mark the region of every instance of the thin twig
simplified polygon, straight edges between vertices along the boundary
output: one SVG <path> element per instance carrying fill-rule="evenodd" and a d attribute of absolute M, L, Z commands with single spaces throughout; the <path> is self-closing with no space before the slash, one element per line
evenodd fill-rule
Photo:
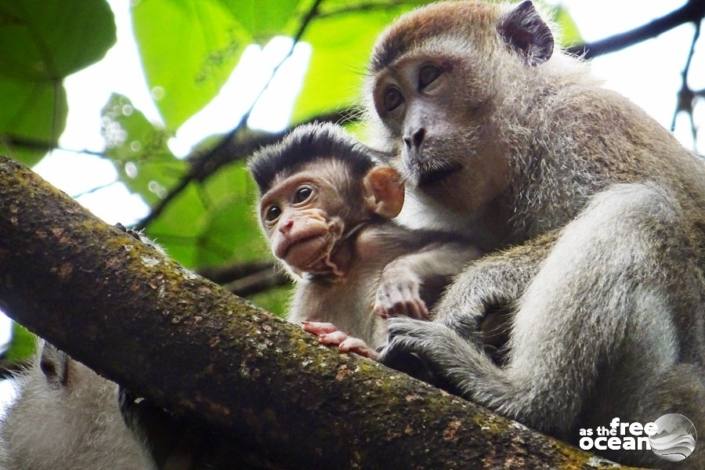
<path fill-rule="evenodd" d="M 274 269 L 274 263 L 270 261 L 255 261 L 251 262 L 243 262 L 220 266 L 207 267 L 199 269 L 198 273 L 203 276 L 219 284 L 225 284 L 265 270 L 270 270 Z"/>
<path fill-rule="evenodd" d="M 259 272 L 254 273 L 248 276 L 224 285 L 229 291 L 241 297 L 247 297 L 278 287 L 289 285 L 291 281 L 287 276 L 282 273 L 272 269 L 266 269 Z"/>
<path fill-rule="evenodd" d="M 688 77 L 692 60 L 694 53 L 696 44 L 699 38 L 700 32 L 700 22 L 694 22 L 695 29 L 685 65 L 681 73 L 681 87 L 678 93 L 676 108 L 673 115 L 671 126 L 671 131 L 675 131 L 676 119 L 681 110 L 689 113 L 691 122 L 691 129 L 694 141 L 697 136 L 697 132 L 695 128 L 693 117 L 693 101 L 695 97 L 693 90 L 688 86 Z"/>
<path fill-rule="evenodd" d="M 81 192 L 70 195 L 74 199 L 90 194 L 94 193 L 100 190 L 104 189 L 120 182 L 121 181 L 118 179 L 102 184 Z"/>

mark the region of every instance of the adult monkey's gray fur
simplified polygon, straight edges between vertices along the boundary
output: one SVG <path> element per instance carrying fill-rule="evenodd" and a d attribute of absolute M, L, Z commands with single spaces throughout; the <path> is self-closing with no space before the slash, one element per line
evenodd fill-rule
<path fill-rule="evenodd" d="M 384 354 L 417 353 L 460 394 L 532 427 L 577 443 L 581 427 L 608 426 L 613 417 L 645 423 L 667 413 L 681 413 L 693 421 L 701 436 L 705 436 L 705 166 L 653 120 L 626 99 L 600 87 L 580 61 L 555 49 L 552 32 L 529 1 L 514 5 L 461 2 L 434 4 L 406 15 L 381 35 L 372 55 L 368 91 L 370 118 L 378 143 L 399 156 L 393 160 L 408 183 L 417 204 L 404 208 L 409 218 L 471 235 L 482 248 L 499 253 L 474 262 L 456 281 L 438 307 L 434 323 L 398 317 L 389 321 L 390 342 Z M 488 304 L 515 303 L 506 362 L 498 366 L 481 350 L 478 331 Z M 650 451 L 624 451 L 607 455 L 626 463 L 669 466 Z M 705 446 L 702 442 L 678 468 L 705 468 Z"/>

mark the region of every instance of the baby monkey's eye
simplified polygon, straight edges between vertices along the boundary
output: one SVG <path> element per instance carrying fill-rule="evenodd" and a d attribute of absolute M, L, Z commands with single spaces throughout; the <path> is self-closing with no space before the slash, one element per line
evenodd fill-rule
<path fill-rule="evenodd" d="M 426 65 L 420 68 L 419 75 L 419 89 L 421 90 L 428 86 L 440 76 L 442 72 L 441 69 L 433 65 Z"/>
<path fill-rule="evenodd" d="M 310 198 L 313 193 L 313 188 L 309 186 L 300 186 L 296 191 L 293 198 L 293 202 L 295 204 L 304 202 Z"/>
<path fill-rule="evenodd" d="M 281 209 L 277 206 L 275 205 L 271 205 L 266 209 L 265 214 L 265 220 L 269 222 L 271 222 L 275 220 L 279 217 L 281 213 Z"/>

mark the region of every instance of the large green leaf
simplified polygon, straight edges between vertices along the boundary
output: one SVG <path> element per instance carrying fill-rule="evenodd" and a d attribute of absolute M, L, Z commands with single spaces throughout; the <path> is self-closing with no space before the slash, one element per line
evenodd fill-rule
<path fill-rule="evenodd" d="M 115 27 L 112 13 L 105 0 L 15 0 L 0 2 L 0 117 L 0 141 L 9 142 L 16 138 L 47 144 L 55 143 L 64 128 L 67 110 L 66 98 L 62 83 L 64 77 L 100 59 L 115 41 Z M 29 149 L 21 144 L 11 147 L 2 144 L 0 150 L 28 164 L 33 164 L 44 154 L 45 150 Z"/>
<path fill-rule="evenodd" d="M 106 153 L 113 161 L 121 179 L 131 191 L 139 193 L 150 206 L 156 204 L 168 189 L 175 185 L 188 169 L 186 161 L 176 159 L 167 147 L 166 142 L 170 134 L 149 122 L 141 112 L 134 107 L 128 98 L 114 93 L 102 111 L 103 120 L 102 132 L 106 142 Z"/>
<path fill-rule="evenodd" d="M 3 103 L 0 107 L 0 152 L 8 155 L 29 165 L 34 165 L 47 151 L 40 149 L 29 149 L 20 144 L 16 145 L 7 144 L 2 135 L 50 144 L 57 141 L 59 136 L 64 129 L 67 111 L 66 93 L 60 82 L 42 81 L 31 82 L 4 78 L 0 76 L 0 99 Z"/>
<path fill-rule="evenodd" d="M 377 9 L 355 9 L 356 4 L 365 2 L 333 2 L 328 10 L 321 10 L 324 16 L 313 21 L 304 35 L 303 40 L 311 44 L 313 48 L 311 62 L 305 78 L 304 85 L 294 110 L 293 121 L 299 121 L 324 112 L 358 103 L 361 87 L 370 53 L 376 37 L 389 23 L 401 13 L 422 2 L 411 2 L 400 4 L 390 1 L 390 5 Z"/>
<path fill-rule="evenodd" d="M 220 0 L 141 0 L 133 6 L 132 15 L 137 39 L 148 82 L 163 118 L 169 128 L 176 129 L 187 119 L 199 110 L 215 96 L 233 69 L 246 45 L 252 42 L 251 36 Z"/>
<path fill-rule="evenodd" d="M 252 36 L 254 40 L 260 42 L 267 39 L 276 34 L 281 34 L 285 26 L 292 20 L 292 16 L 296 10 L 300 0 L 220 0 L 224 6 L 230 10 L 234 16 L 240 23 Z"/>
<path fill-rule="evenodd" d="M 238 163 L 226 167 L 208 180 L 203 189 L 203 198 L 207 201 L 209 209 L 203 231 L 200 237 L 203 246 L 198 252 L 196 261 L 199 266 L 217 265 L 226 261 L 231 262 L 249 261 L 262 259 L 268 256 L 267 245 L 260 233 L 254 210 L 256 191 L 244 164 Z"/>
<path fill-rule="evenodd" d="M 266 253 L 264 241 L 260 237 L 256 226 L 253 222 L 252 211 L 248 206 L 234 198 L 220 204 L 208 211 L 203 232 L 199 235 L 199 244 L 196 254 L 195 262 L 198 267 L 219 265 L 229 261 L 241 261 L 262 259 Z"/>
<path fill-rule="evenodd" d="M 49 81 L 58 80 L 100 59 L 115 41 L 115 27 L 112 13 L 105 0 L 14 0 L 0 2 L 0 72 L 3 76 L 30 81 Z"/>
<path fill-rule="evenodd" d="M 199 240 L 200 235 L 203 231 L 206 221 L 207 208 L 199 195 L 196 184 L 192 183 L 169 204 L 159 218 L 150 224 L 146 232 L 148 236 L 164 247 L 169 255 L 188 268 L 197 268 L 198 251 L 202 249 L 202 244 Z"/>

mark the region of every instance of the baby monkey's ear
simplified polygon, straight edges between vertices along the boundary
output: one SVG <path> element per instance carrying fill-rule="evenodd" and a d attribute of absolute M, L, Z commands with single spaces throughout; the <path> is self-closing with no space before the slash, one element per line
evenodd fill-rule
<path fill-rule="evenodd" d="M 404 200 L 404 186 L 398 172 L 392 168 L 387 166 L 376 166 L 368 172 L 363 181 L 365 203 L 370 211 L 388 219 L 394 218 L 398 215 L 402 208 Z"/>

